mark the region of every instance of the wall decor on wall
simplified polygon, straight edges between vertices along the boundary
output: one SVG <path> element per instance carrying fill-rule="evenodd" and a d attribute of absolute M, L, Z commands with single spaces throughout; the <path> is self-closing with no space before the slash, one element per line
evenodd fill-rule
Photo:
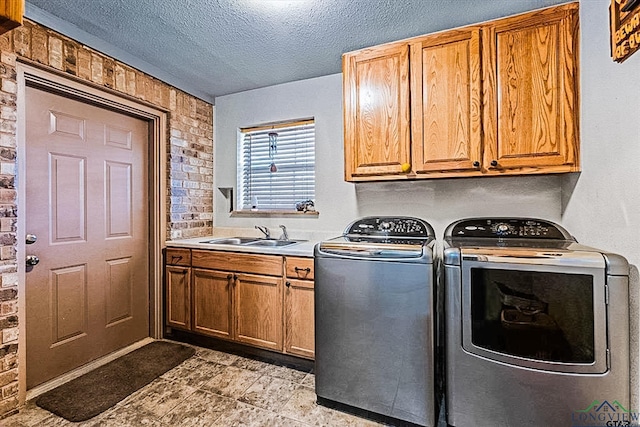
<path fill-rule="evenodd" d="M 611 56 L 615 62 L 623 62 L 634 53 L 640 49 L 640 0 L 612 0 L 610 8 L 611 32 Z"/>

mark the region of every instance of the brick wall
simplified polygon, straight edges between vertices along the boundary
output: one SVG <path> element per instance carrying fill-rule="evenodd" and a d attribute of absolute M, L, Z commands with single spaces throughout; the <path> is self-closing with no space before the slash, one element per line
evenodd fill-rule
<path fill-rule="evenodd" d="M 16 248 L 16 230 L 17 212 L 15 179 L 16 173 L 16 111 L 17 99 L 16 60 L 23 58 L 150 103 L 168 111 L 167 176 L 167 238 L 199 237 L 211 234 L 213 205 L 213 112 L 210 104 L 187 94 L 137 70 L 39 25 L 26 20 L 25 25 L 0 36 L 0 294 L 0 419 L 14 413 L 18 407 L 18 308 L 18 282 Z"/>

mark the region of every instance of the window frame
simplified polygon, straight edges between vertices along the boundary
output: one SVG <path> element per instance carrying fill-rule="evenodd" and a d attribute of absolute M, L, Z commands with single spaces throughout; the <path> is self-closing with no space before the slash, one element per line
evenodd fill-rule
<path fill-rule="evenodd" d="M 268 123 L 238 128 L 237 137 L 236 182 L 237 194 L 235 198 L 236 210 L 231 211 L 231 216 L 266 216 L 270 217 L 291 216 L 318 216 L 318 211 L 299 211 L 293 206 L 289 209 L 277 208 L 270 206 L 266 208 L 260 208 L 259 202 L 257 208 L 252 208 L 247 202 L 248 195 L 246 193 L 245 183 L 249 178 L 245 175 L 249 166 L 245 163 L 246 147 L 246 135 L 250 133 L 259 133 L 262 137 L 270 131 L 274 131 L 312 125 L 313 129 L 312 153 L 311 157 L 313 161 L 311 169 L 300 167 L 300 171 L 311 173 L 311 184 L 310 197 L 305 198 L 315 201 L 316 193 L 316 141 L 315 117 Z M 298 173 L 296 169 L 289 166 L 288 173 Z M 263 153 L 257 160 L 263 163 L 266 159 Z M 295 188 L 291 187 L 292 192 L 286 196 L 296 196 Z M 304 160 L 308 157 L 304 155 L 300 157 Z M 304 201 L 302 199 L 295 202 Z M 296 156 L 295 151 L 293 158 Z"/>

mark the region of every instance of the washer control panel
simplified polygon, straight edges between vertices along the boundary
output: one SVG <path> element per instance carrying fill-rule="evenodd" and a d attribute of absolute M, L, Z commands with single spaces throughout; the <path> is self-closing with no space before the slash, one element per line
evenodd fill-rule
<path fill-rule="evenodd" d="M 539 219 L 525 218 L 473 218 L 459 221 L 448 228 L 446 237 L 457 238 L 508 238 L 541 239 L 570 240 L 574 240 L 568 232 L 558 225 L 551 222 Z"/>
<path fill-rule="evenodd" d="M 397 237 L 408 237 L 425 238 L 435 236 L 432 227 L 427 223 L 419 218 L 405 217 L 365 217 L 354 222 L 347 227 L 344 234 L 349 235 Z"/>

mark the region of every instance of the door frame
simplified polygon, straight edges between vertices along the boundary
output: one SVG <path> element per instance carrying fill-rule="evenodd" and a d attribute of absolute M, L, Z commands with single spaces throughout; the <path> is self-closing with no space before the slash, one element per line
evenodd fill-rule
<path fill-rule="evenodd" d="M 158 339 L 163 336 L 162 250 L 166 242 L 166 184 L 167 111 L 111 90 L 62 73 L 36 67 L 30 63 L 17 62 L 17 106 L 16 149 L 17 153 L 16 176 L 17 206 L 18 210 L 17 223 L 18 312 L 19 325 L 18 358 L 20 368 L 18 372 L 19 390 L 19 405 L 23 404 L 27 398 L 26 380 L 26 305 L 24 296 L 26 289 L 25 258 L 25 241 L 20 237 L 26 234 L 25 202 L 26 188 L 19 180 L 26 174 L 26 104 L 25 99 L 27 86 L 38 88 L 139 118 L 149 123 L 148 153 L 149 201 L 148 211 L 149 219 L 149 337 Z"/>

